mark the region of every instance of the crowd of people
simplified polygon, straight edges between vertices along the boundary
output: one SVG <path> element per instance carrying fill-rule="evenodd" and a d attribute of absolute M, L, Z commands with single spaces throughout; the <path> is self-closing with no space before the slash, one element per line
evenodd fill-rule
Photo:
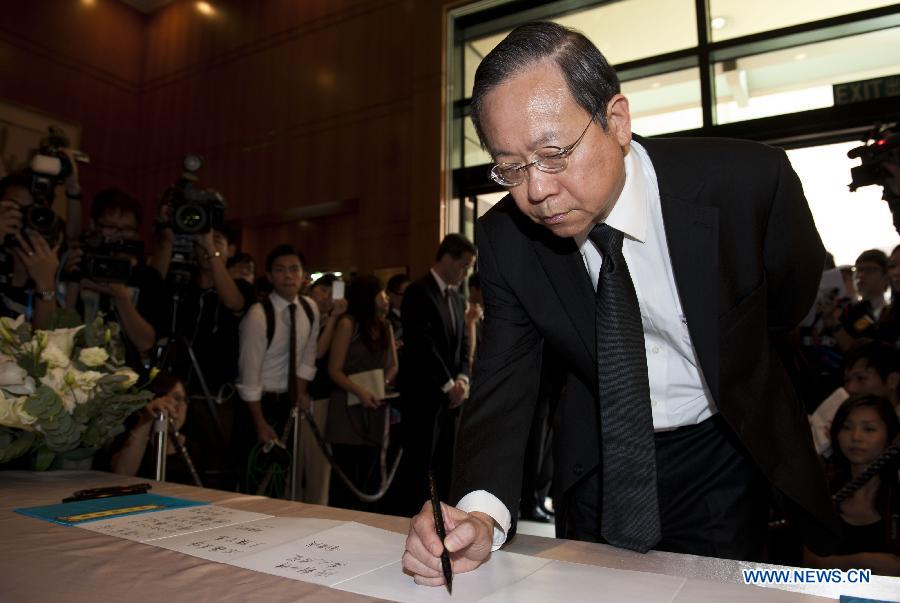
<path fill-rule="evenodd" d="M 541 183 L 566 169 L 568 155 L 588 136 L 584 153 L 613 155 L 634 184 L 616 191 L 626 204 L 667 169 L 669 158 L 709 154 L 701 140 L 688 152 L 631 136 L 627 100 L 611 91 L 602 110 L 587 114 L 580 98 L 561 98 L 574 144 L 542 149 L 529 164 L 498 163 L 492 174 L 512 194 L 480 226 L 482 272 L 470 274 L 480 253 L 465 236 L 450 233 L 441 242 L 425 275 L 394 274 L 385 282 L 371 274 L 309 276 L 311 266 L 294 243 L 274 245 L 259 268 L 254 257 L 237 249 L 234 233 L 220 223 L 188 237 L 191 261 L 183 263 L 184 234 L 176 234 L 164 204 L 144 253 L 142 204 L 121 189 L 105 189 L 94 195 L 85 232 L 77 210 L 57 232 L 41 232 L 24 219 L 36 202 L 28 171 L 0 179 L 1 314 L 26 317 L 35 328 L 50 328 L 58 310 L 76 312 L 85 322 L 100 314 L 118 323 L 128 364 L 150 380 L 155 399 L 128 419 L 125 432 L 97 458 L 96 468 L 153 478 L 158 457 L 152 424 L 168 421 L 166 480 L 420 518 L 431 473 L 458 526 L 476 516 L 481 550 L 466 562 L 473 568 L 514 531 L 516 518 L 553 521 L 551 497 L 566 514 L 557 524 L 558 535 L 647 550 L 661 543 L 668 550 L 753 559 L 765 548 L 765 533 L 695 547 L 691 532 L 666 534 L 686 511 L 701 532 L 718 513 L 680 495 L 684 476 L 732 497 L 723 503 L 742 517 L 723 528 L 737 535 L 760 516 L 779 517 L 785 497 L 766 495 L 770 483 L 813 511 L 818 485 L 827 481 L 841 526 L 837 548 L 799 547 L 793 562 L 826 567 L 869 567 L 881 573 L 900 574 L 898 467 L 887 462 L 870 480 L 855 482 L 897 444 L 900 388 L 900 245 L 889 255 L 875 249 L 862 252 L 852 267 L 825 262 L 815 303 L 799 326 L 793 327 L 809 304 L 799 289 L 815 283 L 822 249 L 795 177 L 783 177 L 774 203 L 747 185 L 747 202 L 720 208 L 734 224 L 764 224 L 774 206 L 801 224 L 789 243 L 770 229 L 759 236 L 766 248 L 734 256 L 719 294 L 734 307 L 716 322 L 734 349 L 724 348 L 688 320 L 706 320 L 708 296 L 698 290 L 714 272 L 695 265 L 694 288 L 683 287 L 682 243 L 662 226 L 670 217 L 658 208 L 635 227 L 623 212 L 587 208 L 617 227 L 568 226 L 569 212 L 539 216 Z M 596 516 L 622 512 L 602 491 L 613 486 L 630 496 L 628 484 L 606 481 L 616 463 L 597 464 L 617 434 L 603 429 L 621 419 L 644 425 L 652 483 L 660 485 L 634 498 L 657 522 L 641 533 L 602 531 Z M 484 142 L 498 136 L 512 148 L 522 99 L 568 90 L 556 68 L 541 55 L 511 80 L 501 68 L 476 85 L 476 126 Z M 627 377 L 651 404 L 641 416 L 604 414 L 606 406 L 634 403 L 611 394 L 634 360 L 603 344 L 630 320 L 644 339 L 634 349 L 645 374 Z M 426 562 L 434 556 L 414 522 L 404 564 L 426 584 L 442 580 Z M 718 142 L 727 153 L 745 157 L 773 179 L 791 168 L 770 149 Z M 621 300 L 602 297 L 624 284 L 634 313 L 617 315 L 611 332 L 602 312 Z M 81 208 L 77 168 L 60 184 L 72 208 Z M 660 244 L 663 256 L 642 255 L 627 228 Z M 785 450 L 794 450 L 802 482 L 792 482 L 782 465 Z M 809 427 L 790 408 L 795 389 L 807 411 Z M 523 268 L 522 255 L 531 253 L 542 268 L 537 274 Z M 548 39 L 565 40 L 572 32 L 546 25 Z M 785 294 L 780 305 L 766 304 L 767 287 Z M 524 171 L 533 166 L 537 175 L 523 188 Z M 486 309 L 481 290 L 486 284 L 493 294 Z M 545 225 L 557 240 L 525 219 Z M 492 493 L 479 485 L 499 484 Z"/>
<path fill-rule="evenodd" d="M 312 281 L 305 256 L 291 244 L 276 245 L 267 253 L 258 278 L 255 258 L 236 249 L 233 234 L 222 224 L 188 237 L 193 248 L 189 267 L 176 257 L 177 238 L 166 206 L 161 207 L 149 241 L 142 240 L 143 204 L 120 189 L 104 189 L 93 196 L 86 230 L 47 235 L 29 228 L 25 216 L 35 205 L 28 170 L 0 179 L 0 226 L 9 258 L 9 277 L 3 284 L 1 314 L 12 317 L 24 314 L 34 328 L 52 328 L 57 311 L 71 311 L 87 322 L 99 314 L 118 323 L 127 363 L 148 381 L 156 398 L 127 421 L 125 432 L 96 458 L 96 468 L 149 477 L 156 476 L 157 442 L 153 422 L 162 413 L 170 423 L 166 454 L 166 480 L 286 497 L 292 480 L 296 498 L 316 503 L 412 514 L 426 493 L 424 482 L 433 456 L 439 459 L 438 480 L 445 495 L 449 487 L 456 418 L 467 394 L 481 304 L 467 304 L 459 290 L 475 260 L 475 246 L 461 235 L 450 235 L 440 244 L 432 270 L 420 280 L 396 273 L 385 283 L 372 274 L 356 274 L 346 282 L 327 272 Z M 73 202 L 82 203 L 77 171 L 61 185 Z M 124 261 L 128 270 L 96 271 L 98 252 L 109 265 Z M 295 451 L 293 425 L 296 420 L 300 434 Z"/>

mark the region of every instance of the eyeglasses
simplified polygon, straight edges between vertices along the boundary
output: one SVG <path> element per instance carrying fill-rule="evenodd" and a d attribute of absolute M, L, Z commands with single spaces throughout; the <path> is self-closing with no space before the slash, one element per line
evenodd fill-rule
<path fill-rule="evenodd" d="M 542 172 L 549 173 L 559 173 L 567 167 L 569 157 L 584 137 L 596 114 L 595 112 L 576 141 L 572 144 L 566 147 L 547 146 L 536 150 L 529 158 L 529 162 L 524 164 L 518 163 L 498 163 L 493 165 L 490 172 L 491 179 L 507 188 L 517 186 L 523 182 L 527 169 L 533 165 Z"/>

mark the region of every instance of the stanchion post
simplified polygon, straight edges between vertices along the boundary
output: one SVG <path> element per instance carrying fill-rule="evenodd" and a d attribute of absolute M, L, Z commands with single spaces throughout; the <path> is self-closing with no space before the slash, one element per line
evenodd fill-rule
<path fill-rule="evenodd" d="M 294 406 L 292 410 L 293 432 L 293 439 L 292 446 L 293 452 L 291 468 L 290 500 L 297 501 L 297 486 L 299 474 L 299 458 L 300 424 L 300 415 L 298 407 Z"/>
<path fill-rule="evenodd" d="M 165 481 L 166 469 L 166 461 L 168 426 L 168 418 L 165 412 L 160 412 L 154 420 L 153 431 L 155 433 L 157 449 L 156 458 L 156 481 Z"/>

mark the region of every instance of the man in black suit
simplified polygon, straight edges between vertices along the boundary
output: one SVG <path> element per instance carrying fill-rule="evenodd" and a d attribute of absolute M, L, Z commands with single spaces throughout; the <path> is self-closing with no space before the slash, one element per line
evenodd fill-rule
<path fill-rule="evenodd" d="M 767 524 L 767 480 L 798 508 L 803 522 L 832 531 L 836 523 L 802 410 L 772 343 L 801 320 L 813 302 L 825 255 L 798 180 L 783 152 L 757 143 L 711 139 L 646 139 L 632 137 L 627 99 L 620 94 L 617 76 L 594 45 L 582 35 L 550 22 L 518 27 L 483 60 L 476 74 L 471 108 L 480 138 L 496 162 L 491 175 L 511 193 L 478 221 L 476 232 L 485 305 L 485 334 L 458 437 L 452 499 L 460 502 L 445 509 L 449 532 L 445 541 L 457 573 L 475 568 L 507 539 L 520 492 L 522 457 L 536 399 L 543 341 L 551 346 L 567 367 L 566 393 L 555 414 L 554 485 L 558 535 L 644 551 L 654 549 L 738 559 L 759 558 Z M 402 563 L 420 584 L 442 584 L 439 543 L 427 505 L 413 520 Z"/>
<path fill-rule="evenodd" d="M 450 234 L 443 239 L 436 254 L 436 261 L 428 274 L 408 286 L 404 294 L 401 309 L 404 339 L 402 375 L 402 427 L 404 451 L 398 478 L 403 496 L 400 510 L 411 516 L 418 511 L 422 497 L 427 494 L 427 470 L 432 466 L 439 489 L 445 496 L 449 492 L 456 424 L 460 408 L 468 396 L 469 387 L 468 338 L 465 326 L 465 299 L 457 290 L 474 263 L 476 250 L 473 244 L 462 235 Z"/>

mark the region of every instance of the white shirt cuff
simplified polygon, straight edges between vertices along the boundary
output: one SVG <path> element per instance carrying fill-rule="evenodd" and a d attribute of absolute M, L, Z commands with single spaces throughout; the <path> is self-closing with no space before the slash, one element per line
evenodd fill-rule
<path fill-rule="evenodd" d="M 303 379 L 308 381 L 312 381 L 315 377 L 317 370 L 315 366 L 302 365 L 296 375 L 298 378 Z"/>
<path fill-rule="evenodd" d="M 447 393 L 454 387 L 455 383 L 452 379 L 445 383 L 441 388 L 443 393 Z"/>
<path fill-rule="evenodd" d="M 236 384 L 236 388 L 241 399 L 245 401 L 260 401 L 262 396 L 262 386 L 249 386 L 241 384 Z"/>
<path fill-rule="evenodd" d="M 511 515 L 506 506 L 494 495 L 484 490 L 477 490 L 467 494 L 457 503 L 456 507 L 468 513 L 475 511 L 486 513 L 494 520 L 492 551 L 498 550 L 506 541 L 508 532 L 511 526 Z"/>
<path fill-rule="evenodd" d="M 461 373 L 457 375 L 457 380 L 462 380 L 466 382 L 467 383 L 469 383 L 469 376 Z"/>

